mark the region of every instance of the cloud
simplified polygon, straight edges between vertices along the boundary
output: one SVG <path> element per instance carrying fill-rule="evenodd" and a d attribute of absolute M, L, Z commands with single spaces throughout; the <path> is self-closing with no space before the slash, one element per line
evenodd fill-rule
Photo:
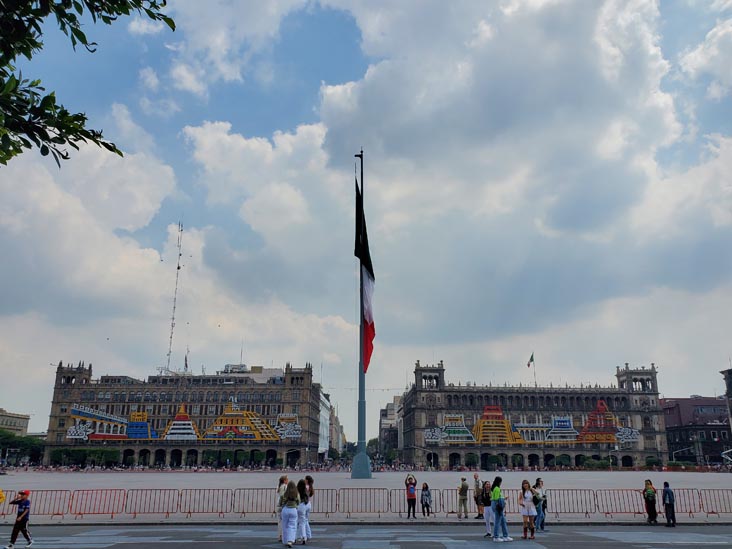
<path fill-rule="evenodd" d="M 274 3 L 259 4 L 255 3 L 240 4 L 220 0 L 203 3 L 196 0 L 182 0 L 170 6 L 170 12 L 176 23 L 181 35 L 185 37 L 183 45 L 178 48 L 180 53 L 172 71 L 180 89 L 200 96 L 205 95 L 208 86 L 218 81 L 232 82 L 242 80 L 253 56 L 269 46 L 277 39 L 281 21 L 286 15 L 307 5 L 306 0 L 286 0 Z M 191 85 L 191 79 L 184 73 L 191 67 L 197 67 L 196 85 Z M 258 78 L 269 79 L 267 71 L 257 70 Z"/>
<path fill-rule="evenodd" d="M 166 26 L 161 21 L 155 21 L 141 17 L 134 17 L 128 25 L 128 30 L 132 35 L 145 36 L 158 34 L 163 31 Z"/>
<path fill-rule="evenodd" d="M 150 67 L 144 67 L 139 73 L 140 82 L 145 89 L 153 92 L 158 90 L 160 83 L 156 73 L 154 69 Z"/>
<path fill-rule="evenodd" d="M 729 69 L 729 61 L 732 56 L 732 19 L 719 20 L 716 25 L 706 36 L 704 41 L 695 48 L 685 53 L 680 60 L 681 69 L 691 78 L 696 79 L 706 76 L 710 79 L 707 90 L 708 98 L 720 100 L 732 91 L 732 74 Z"/>
<path fill-rule="evenodd" d="M 181 90 L 190 92 L 200 97 L 205 97 L 207 94 L 207 87 L 204 72 L 200 67 L 182 63 L 175 63 L 170 70 L 170 75 L 174 87 Z"/>

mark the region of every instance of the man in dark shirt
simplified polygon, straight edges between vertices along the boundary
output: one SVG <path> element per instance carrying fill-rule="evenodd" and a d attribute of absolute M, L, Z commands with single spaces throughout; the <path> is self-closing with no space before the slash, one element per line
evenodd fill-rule
<path fill-rule="evenodd" d="M 23 490 L 18 492 L 18 497 L 9 503 L 12 505 L 17 505 L 17 516 L 12 530 L 10 543 L 4 549 L 13 549 L 19 533 L 22 533 L 27 541 L 26 547 L 30 547 L 34 544 L 28 528 L 30 509 L 29 490 Z"/>

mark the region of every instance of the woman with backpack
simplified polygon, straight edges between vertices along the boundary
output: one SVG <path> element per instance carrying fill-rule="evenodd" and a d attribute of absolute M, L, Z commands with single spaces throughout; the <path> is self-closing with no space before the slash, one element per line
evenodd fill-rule
<path fill-rule="evenodd" d="M 420 498 L 422 509 L 423 516 L 429 517 L 430 515 L 432 504 L 432 496 L 431 491 L 427 483 L 424 482 L 421 489 Z"/>
<path fill-rule="evenodd" d="M 656 490 L 650 479 L 646 479 L 644 488 L 642 492 L 646 511 L 648 516 L 647 523 L 651 525 L 657 525 L 656 493 Z"/>
<path fill-rule="evenodd" d="M 297 486 L 294 481 L 288 481 L 286 488 L 280 502 L 282 522 L 282 542 L 288 547 L 292 547 L 295 541 L 297 528 L 298 514 L 297 510 L 300 500 Z"/>
<path fill-rule="evenodd" d="M 491 499 L 491 504 L 492 510 L 495 516 L 495 521 L 493 529 L 493 542 L 509 542 L 514 540 L 508 534 L 507 524 L 505 515 L 506 509 L 505 510 L 506 502 L 501 491 L 502 477 L 496 476 L 492 484 Z M 499 527 L 503 535 L 499 537 Z"/>
<path fill-rule="evenodd" d="M 495 516 L 491 506 L 491 485 L 490 481 L 485 481 L 483 484 L 481 494 L 481 503 L 484 508 L 484 517 L 486 529 L 486 533 L 484 537 L 492 537 L 492 533 L 495 523 Z"/>

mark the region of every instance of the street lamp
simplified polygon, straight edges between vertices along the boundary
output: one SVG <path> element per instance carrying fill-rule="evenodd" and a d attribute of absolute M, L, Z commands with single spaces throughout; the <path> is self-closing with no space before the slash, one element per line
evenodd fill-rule
<path fill-rule="evenodd" d="M 687 450 L 694 450 L 694 449 L 693 445 L 692 447 L 688 447 L 672 451 L 672 461 L 676 461 L 675 456 L 678 453 L 683 452 Z"/>

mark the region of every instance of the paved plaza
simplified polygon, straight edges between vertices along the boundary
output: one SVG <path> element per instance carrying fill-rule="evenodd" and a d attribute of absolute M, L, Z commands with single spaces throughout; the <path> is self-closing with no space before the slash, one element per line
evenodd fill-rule
<path fill-rule="evenodd" d="M 281 472 L 218 471 L 198 472 L 189 471 L 177 472 L 144 471 L 140 472 L 50 472 L 16 471 L 0 478 L 0 488 L 23 488 L 33 490 L 64 490 L 120 488 L 130 489 L 161 488 L 275 488 Z M 601 489 L 641 489 L 645 478 L 650 478 L 657 487 L 663 487 L 663 481 L 670 481 L 672 488 L 732 488 L 732 473 L 705 473 L 626 471 L 613 472 L 579 471 L 520 471 L 498 472 L 479 471 L 482 480 L 491 480 L 497 475 L 503 476 L 503 488 L 519 488 L 523 479 L 528 479 L 533 483 L 538 476 L 544 479 L 546 488 Z M 292 479 L 296 480 L 310 474 L 314 476 L 317 488 L 402 488 L 407 472 L 376 472 L 371 480 L 351 480 L 349 472 L 315 472 L 283 471 Z M 428 472 L 414 471 L 418 483 L 427 482 L 432 489 L 455 489 L 463 475 L 472 481 L 473 472 Z"/>
<path fill-rule="evenodd" d="M 274 525 L 214 525 L 193 526 L 164 526 L 150 525 L 128 526 L 37 526 L 32 529 L 35 540 L 34 547 L 40 549 L 87 549 L 128 548 L 151 549 L 163 546 L 184 549 L 203 547 L 282 549 L 283 545 L 277 542 Z M 622 547 L 643 549 L 725 547 L 732 547 L 732 526 L 686 526 L 673 529 L 661 527 L 571 526 L 558 526 L 532 540 L 520 540 L 518 527 L 508 529 L 515 540 L 509 547 L 553 548 L 562 549 L 573 548 L 614 549 Z M 484 530 L 476 523 L 475 527 L 445 526 L 370 526 L 318 525 L 313 528 L 313 538 L 307 546 L 313 549 L 395 549 L 402 548 L 425 549 L 466 549 L 476 547 L 493 547 L 498 545 L 483 537 Z M 0 536 L 9 536 L 9 526 L 0 529 Z M 21 542 L 16 547 L 23 547 L 25 543 Z"/>

